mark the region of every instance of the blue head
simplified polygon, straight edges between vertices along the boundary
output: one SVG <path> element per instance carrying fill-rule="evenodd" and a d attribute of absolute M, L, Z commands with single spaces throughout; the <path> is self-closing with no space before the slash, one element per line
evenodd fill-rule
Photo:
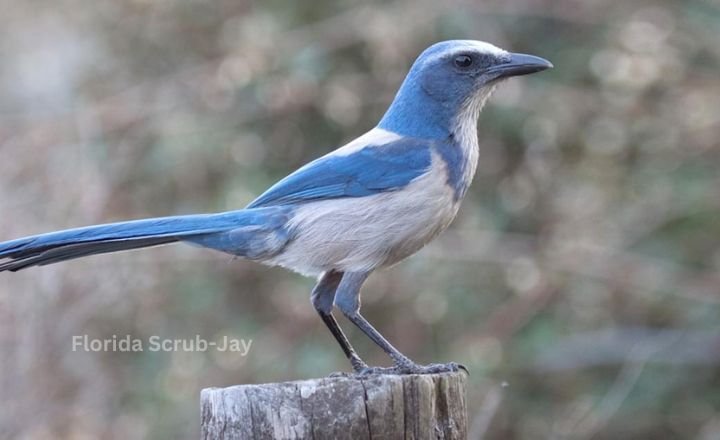
<path fill-rule="evenodd" d="M 444 139 L 451 135 L 457 125 L 469 118 L 475 123 L 480 110 L 498 82 L 505 78 L 537 72 L 552 67 L 551 63 L 541 58 L 528 55 L 510 53 L 485 42 L 468 40 L 452 40 L 434 44 L 423 52 L 414 63 L 390 107 L 378 125 L 381 128 L 407 136 L 436 139 Z"/>

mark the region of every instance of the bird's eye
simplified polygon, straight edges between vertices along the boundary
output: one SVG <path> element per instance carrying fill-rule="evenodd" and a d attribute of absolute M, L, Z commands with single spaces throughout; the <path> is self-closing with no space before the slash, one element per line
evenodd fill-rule
<path fill-rule="evenodd" d="M 467 55 L 460 55 L 456 57 L 455 56 L 454 63 L 456 67 L 464 69 L 470 67 L 473 63 L 473 58 Z"/>

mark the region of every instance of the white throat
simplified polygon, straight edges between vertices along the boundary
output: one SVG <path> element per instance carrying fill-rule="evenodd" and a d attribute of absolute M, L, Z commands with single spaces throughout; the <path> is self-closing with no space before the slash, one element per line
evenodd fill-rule
<path fill-rule="evenodd" d="M 498 83 L 485 87 L 465 102 L 456 117 L 453 130 L 453 135 L 462 151 L 466 163 L 462 178 L 469 185 L 473 179 L 477 166 L 479 150 L 477 131 L 477 122 L 482 109 L 496 88 Z"/>

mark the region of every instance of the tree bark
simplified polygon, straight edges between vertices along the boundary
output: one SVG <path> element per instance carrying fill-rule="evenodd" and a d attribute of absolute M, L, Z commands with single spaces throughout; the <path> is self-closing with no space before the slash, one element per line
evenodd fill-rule
<path fill-rule="evenodd" d="M 291 382 L 203 389 L 201 393 L 202 440 L 261 439 L 465 439 L 467 434 L 467 422 L 465 393 L 466 381 L 464 372 L 430 375 L 381 375 L 364 378 L 350 377 L 334 377 Z"/>

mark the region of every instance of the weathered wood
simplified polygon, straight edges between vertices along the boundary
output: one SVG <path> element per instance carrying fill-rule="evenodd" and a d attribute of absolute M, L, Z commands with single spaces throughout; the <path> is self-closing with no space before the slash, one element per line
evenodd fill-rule
<path fill-rule="evenodd" d="M 466 439 L 467 429 L 465 390 L 466 382 L 465 372 L 410 376 L 382 375 L 359 379 L 354 377 L 335 377 L 292 382 L 203 389 L 201 394 L 202 440 L 255 439 Z"/>

